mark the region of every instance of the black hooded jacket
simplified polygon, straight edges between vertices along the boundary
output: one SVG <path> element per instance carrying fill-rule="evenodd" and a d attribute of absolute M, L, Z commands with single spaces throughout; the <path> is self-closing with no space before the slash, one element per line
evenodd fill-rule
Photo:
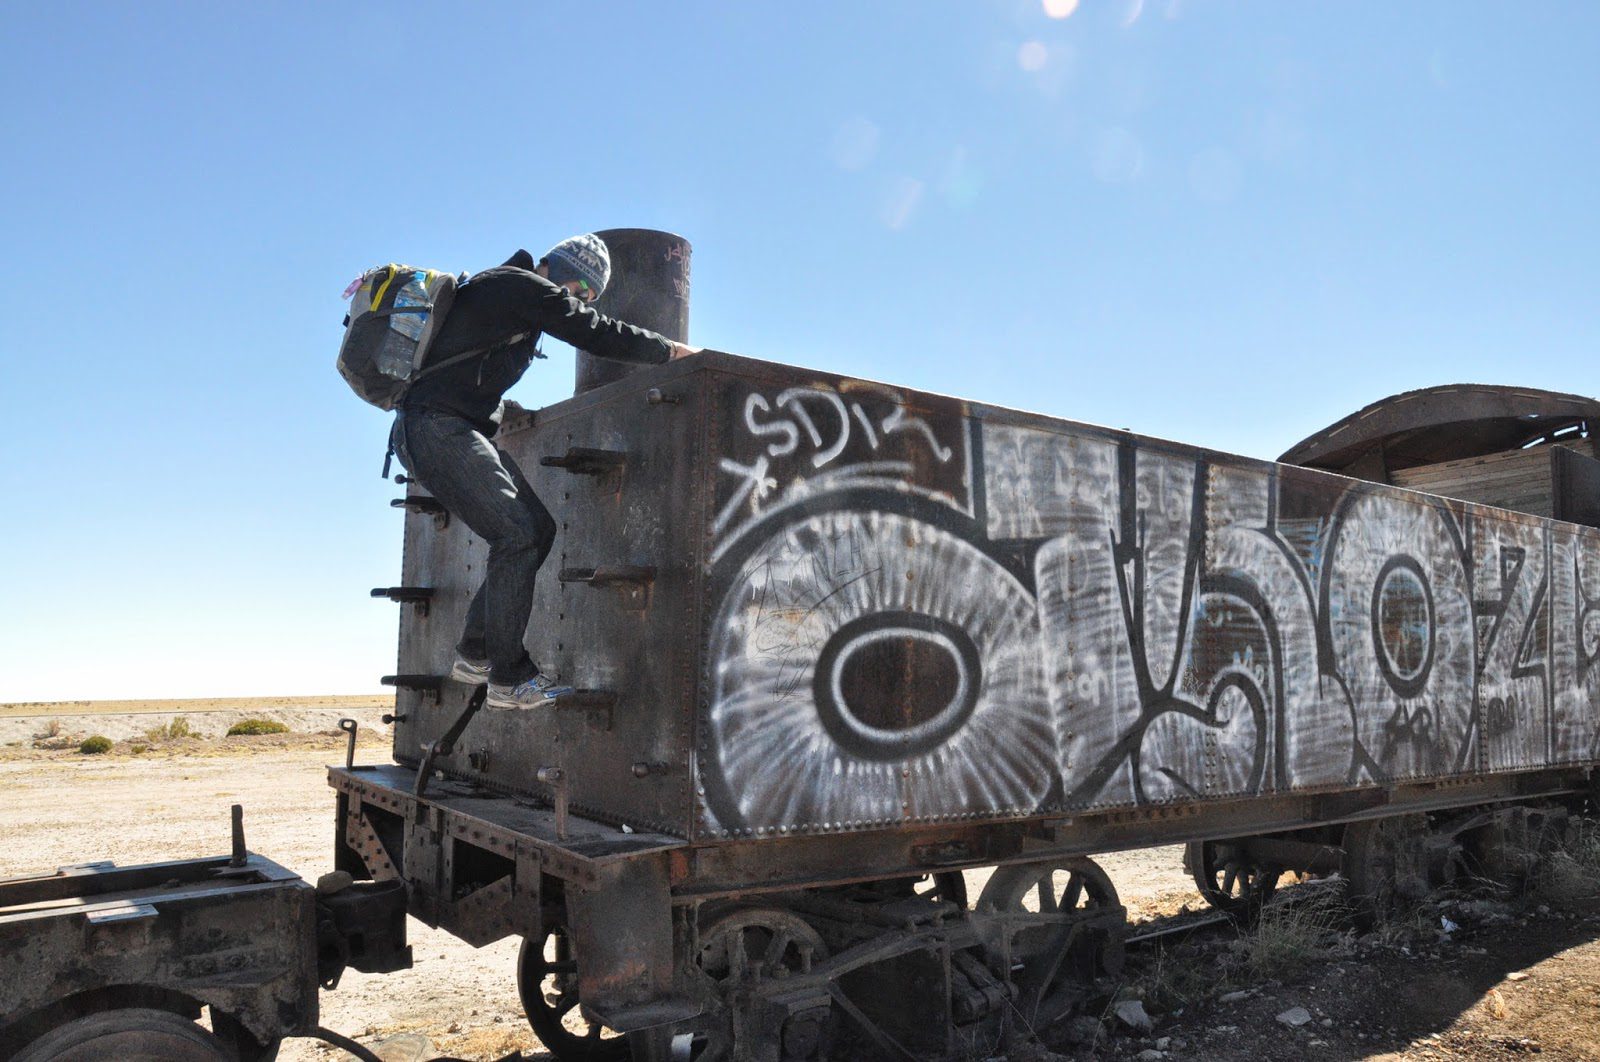
<path fill-rule="evenodd" d="M 478 347 L 493 346 L 484 354 L 420 379 L 406 392 L 403 409 L 440 411 L 462 416 L 487 436 L 497 430 L 494 415 L 506 391 L 520 379 L 536 355 L 539 336 L 545 332 L 592 354 L 634 363 L 653 364 L 669 361 L 672 343 L 655 333 L 601 315 L 556 284 L 533 272 L 536 264 L 529 252 L 521 249 L 504 264 L 472 275 L 458 290 L 453 305 L 429 353 L 428 362 L 437 363 Z"/>

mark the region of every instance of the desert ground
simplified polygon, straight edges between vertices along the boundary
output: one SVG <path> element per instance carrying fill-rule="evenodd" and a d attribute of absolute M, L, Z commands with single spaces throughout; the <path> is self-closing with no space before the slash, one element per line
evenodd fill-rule
<path fill-rule="evenodd" d="M 1494 1059 L 1536 1054 L 1545 1059 L 1600 1059 L 1600 900 L 1570 875 L 1561 888 L 1524 898 L 1441 898 L 1363 934 L 1330 915 L 1314 883 L 1252 933 L 1231 928 L 1132 953 L 1123 982 L 1100 1012 L 1051 1031 L 1010 1057 L 1042 1062 L 1057 1058 L 1218 1059 Z M 30 874 L 77 862 L 110 859 L 122 865 L 223 853 L 229 845 L 229 805 L 243 803 L 248 846 L 312 880 L 331 867 L 333 802 L 324 769 L 344 756 L 337 719 L 351 715 L 361 723 L 360 762 L 387 760 L 386 697 L 0 705 L 0 877 Z M 322 1024 L 360 1040 L 395 1062 L 441 1054 L 470 1059 L 499 1059 L 516 1051 L 545 1059 L 521 1014 L 514 985 L 515 940 L 476 949 L 412 921 L 415 969 L 382 977 L 347 973 L 337 990 L 323 995 Z M 1158 920 L 1201 906 L 1174 847 L 1108 854 L 1101 859 L 1135 921 Z M 250 737 L 222 737 L 229 725 L 247 717 L 281 720 L 290 733 Z M 349 1057 L 308 1040 L 286 1043 L 284 1062 Z M 111 752 L 84 756 L 78 744 L 95 733 L 113 739 Z M 1117 1015 L 1132 1001 L 1152 1020 L 1144 1030 Z M 975 897 L 987 873 L 968 872 L 969 889 Z"/>

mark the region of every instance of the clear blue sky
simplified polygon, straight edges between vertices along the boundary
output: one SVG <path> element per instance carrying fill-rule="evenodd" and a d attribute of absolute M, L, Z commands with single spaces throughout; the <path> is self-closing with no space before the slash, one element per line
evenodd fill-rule
<path fill-rule="evenodd" d="M 0 316 L 1 700 L 365 692 L 394 664 L 395 607 L 366 595 L 397 580 L 401 527 L 378 473 L 388 418 L 356 400 L 333 372 L 345 284 L 367 265 L 392 260 L 474 271 L 584 229 L 633 226 L 673 229 L 694 243 L 691 342 L 1266 457 L 1371 400 L 1409 388 L 1456 381 L 1512 383 L 1592 394 L 1600 328 L 1597 206 L 1600 4 L 1144 1 L 1049 0 L 872 3 L 6 4 L 0 8 L 0 242 L 5 298 Z M 560 349 L 511 393 L 527 407 L 570 393 L 571 353 Z"/>

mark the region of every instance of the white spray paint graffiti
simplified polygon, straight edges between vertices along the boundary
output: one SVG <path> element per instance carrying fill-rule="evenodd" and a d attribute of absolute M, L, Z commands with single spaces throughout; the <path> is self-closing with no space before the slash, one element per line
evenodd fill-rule
<path fill-rule="evenodd" d="M 919 463 L 953 466 L 963 479 L 969 464 L 965 457 L 965 437 L 958 422 L 945 442 L 925 418 L 907 412 L 902 395 L 881 385 L 850 381 L 837 390 L 822 385 L 786 388 L 771 399 L 757 391 L 743 397 L 741 428 L 757 446 L 753 457 L 720 457 L 719 468 L 737 481 L 713 519 L 713 535 L 731 538 L 744 523 L 753 521 L 783 502 L 827 490 L 865 483 L 900 485 L 913 481 Z M 942 500 L 956 503 L 946 491 Z"/>
<path fill-rule="evenodd" d="M 965 815 L 975 809 L 1021 812 L 1038 806 L 1053 775 L 1054 745 L 1049 719 L 1017 708 L 1044 701 L 1033 600 L 1016 580 L 969 544 L 923 521 L 884 512 L 830 511 L 799 519 L 768 538 L 743 565 L 725 598 L 713 663 L 711 725 L 727 819 L 763 830 L 800 824 L 838 827 Z M 888 642 L 911 643 L 926 666 L 916 676 L 882 676 L 867 660 Z M 881 684 L 896 681 L 921 696 L 898 698 Z"/>
<path fill-rule="evenodd" d="M 965 415 L 905 415 L 892 393 L 809 388 L 743 396 L 743 441 L 723 458 L 729 477 L 715 507 L 716 615 L 701 767 L 709 824 L 735 834 L 1010 815 L 1449 776 L 1595 758 L 1600 740 L 1600 535 L 1315 473 L 1143 442 L 1091 429 L 1071 433 L 988 423 L 975 449 Z"/>

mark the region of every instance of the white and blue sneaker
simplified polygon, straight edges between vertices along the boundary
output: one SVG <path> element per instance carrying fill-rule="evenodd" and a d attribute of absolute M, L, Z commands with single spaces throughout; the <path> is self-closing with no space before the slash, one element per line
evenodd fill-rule
<path fill-rule="evenodd" d="M 487 682 L 490 670 L 490 663 L 487 659 L 481 660 L 470 659 L 458 653 L 452 668 L 450 677 L 456 681 L 471 685 L 479 685 Z"/>
<path fill-rule="evenodd" d="M 559 684 L 554 676 L 536 673 L 532 678 L 510 687 L 489 682 L 485 705 L 486 709 L 495 710 L 528 709 L 549 706 L 558 696 L 572 691 L 573 687 Z"/>

